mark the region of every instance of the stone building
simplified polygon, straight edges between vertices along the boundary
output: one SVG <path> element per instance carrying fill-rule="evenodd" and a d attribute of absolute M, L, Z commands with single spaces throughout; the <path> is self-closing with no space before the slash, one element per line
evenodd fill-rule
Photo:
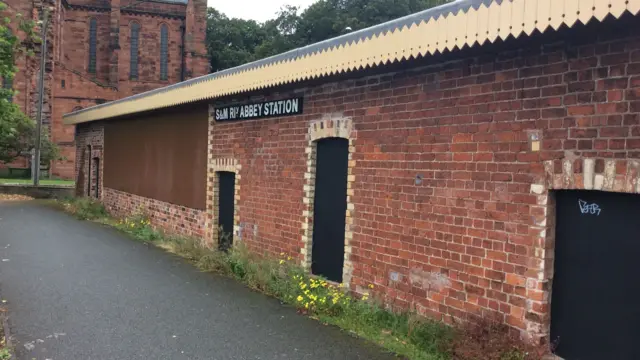
<path fill-rule="evenodd" d="M 408 310 L 450 323 L 486 317 L 509 325 L 514 332 L 558 345 L 558 354 L 566 360 L 638 359 L 640 281 L 636 281 L 640 221 L 640 0 L 463 0 L 202 78 L 66 115 L 65 122 L 77 125 L 77 152 L 89 154 L 87 162 L 78 164 L 78 174 L 91 174 L 77 183 L 78 192 L 101 199 L 114 215 L 128 215 L 143 207 L 155 226 L 174 232 L 202 237 L 207 244 L 219 242 L 219 228 L 253 251 L 278 258 L 283 251 L 310 272 L 347 285 L 352 292 L 363 293 L 374 283 L 373 295 L 391 308 Z"/>
<path fill-rule="evenodd" d="M 51 164 L 52 176 L 73 179 L 75 162 L 74 127 L 62 123 L 63 114 L 165 86 L 208 73 L 209 63 L 206 54 L 205 38 L 207 5 L 205 0 L 5 0 L 9 8 L 2 15 L 16 19 L 20 13 L 25 19 L 40 20 L 44 9 L 48 9 L 50 21 L 47 31 L 46 69 L 44 107 L 44 122 L 53 141 L 59 145 L 65 160 Z M 34 57 L 17 59 L 19 71 L 11 85 L 17 93 L 13 99 L 27 114 L 35 119 L 37 106 L 40 53 L 39 47 Z M 24 159 L 18 166 L 27 166 Z M 11 26 L 15 32 L 15 20 Z"/>

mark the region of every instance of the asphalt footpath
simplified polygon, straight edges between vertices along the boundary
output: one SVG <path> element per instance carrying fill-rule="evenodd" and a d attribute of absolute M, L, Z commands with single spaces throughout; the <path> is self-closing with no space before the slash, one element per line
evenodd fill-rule
<path fill-rule="evenodd" d="M 200 359 L 233 360 L 255 359 L 328 360 L 356 359 L 371 360 L 396 359 L 376 346 L 338 329 L 297 314 L 295 309 L 281 305 L 279 301 L 252 291 L 231 279 L 199 271 L 183 260 L 156 248 L 128 239 L 113 229 L 90 222 L 84 222 L 36 202 L 0 202 L 0 296 L 9 310 L 9 321 L 18 359 L 85 360 L 126 359 Z"/>

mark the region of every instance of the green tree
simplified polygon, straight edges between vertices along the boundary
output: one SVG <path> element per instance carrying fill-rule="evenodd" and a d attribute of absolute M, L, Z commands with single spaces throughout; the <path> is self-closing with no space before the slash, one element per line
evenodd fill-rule
<path fill-rule="evenodd" d="M 284 6 L 278 13 L 276 18 L 265 22 L 262 26 L 265 32 L 266 37 L 264 41 L 256 47 L 254 57 L 256 60 L 265 58 L 285 52 L 300 46 L 304 45 L 300 40 L 297 33 L 297 29 L 299 25 L 300 19 L 298 15 L 298 8 L 293 6 Z"/>
<path fill-rule="evenodd" d="M 19 157 L 29 155 L 35 145 L 36 131 L 36 125 L 34 120 L 25 115 L 13 101 L 14 91 L 10 86 L 1 86 L 0 91 L 0 163 L 10 163 Z M 20 41 L 9 26 L 13 20 L 8 16 L 2 16 L 0 23 L 0 76 L 3 85 L 11 84 L 17 71 L 15 63 L 18 56 L 31 56 L 33 47 L 40 41 L 33 31 L 34 26 L 32 22 L 23 20 L 19 15 L 15 17 L 16 23 L 16 29 L 25 35 L 25 41 Z M 47 163 L 58 158 L 58 149 L 49 139 L 47 132 L 43 130 L 42 137 L 42 154 L 41 159 L 43 163 Z M 0 14 L 7 9 L 7 5 L 0 0 Z"/>
<path fill-rule="evenodd" d="M 291 6 L 284 6 L 273 19 L 261 24 L 255 22 L 228 18 L 214 9 L 209 9 L 208 30 L 208 47 L 212 62 L 212 70 L 217 71 L 278 54 L 299 47 L 308 45 L 388 21 L 449 2 L 451 0 L 319 0 L 300 14 L 298 8 Z"/>
<path fill-rule="evenodd" d="M 208 8 L 207 25 L 208 52 L 211 60 L 212 71 L 219 71 L 249 62 L 255 60 L 255 48 L 266 40 L 266 33 L 262 26 L 254 21 L 238 19 L 230 19 L 225 15 L 212 8 Z"/>
<path fill-rule="evenodd" d="M 301 15 L 297 30 L 297 35 L 301 43 L 311 44 L 389 21 L 449 2 L 449 0 L 321 0 L 308 7 Z"/>

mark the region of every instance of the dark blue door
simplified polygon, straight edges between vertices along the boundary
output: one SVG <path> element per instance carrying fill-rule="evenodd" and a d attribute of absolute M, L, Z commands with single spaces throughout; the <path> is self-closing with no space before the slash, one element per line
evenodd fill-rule
<path fill-rule="evenodd" d="M 219 196 L 218 220 L 219 246 L 221 250 L 228 250 L 231 246 L 233 242 L 234 211 L 235 189 L 235 173 L 231 172 L 219 172 Z"/>
<path fill-rule="evenodd" d="M 557 354 L 567 360 L 600 360 L 604 359 L 629 360 L 640 359 L 640 284 L 640 196 L 636 195 L 591 191 L 563 191 L 557 193 L 556 201 L 557 213 L 554 273 L 551 304 L 551 342 L 557 342 Z"/>
<path fill-rule="evenodd" d="M 317 144 L 316 177 L 314 204 L 313 238 L 312 255 L 312 274 L 323 276 L 332 281 L 342 282 L 344 259 L 345 233 L 347 202 L 348 154 L 349 140 L 338 138 L 321 139 Z"/>

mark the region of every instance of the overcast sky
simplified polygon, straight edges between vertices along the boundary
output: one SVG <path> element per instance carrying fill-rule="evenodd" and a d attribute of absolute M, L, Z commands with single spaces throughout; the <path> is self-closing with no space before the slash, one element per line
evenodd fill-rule
<path fill-rule="evenodd" d="M 261 22 L 274 18 L 279 9 L 284 5 L 289 5 L 298 6 L 304 9 L 317 0 L 208 0 L 208 6 L 213 7 L 222 12 L 231 18 L 235 18 L 252 19 Z"/>

